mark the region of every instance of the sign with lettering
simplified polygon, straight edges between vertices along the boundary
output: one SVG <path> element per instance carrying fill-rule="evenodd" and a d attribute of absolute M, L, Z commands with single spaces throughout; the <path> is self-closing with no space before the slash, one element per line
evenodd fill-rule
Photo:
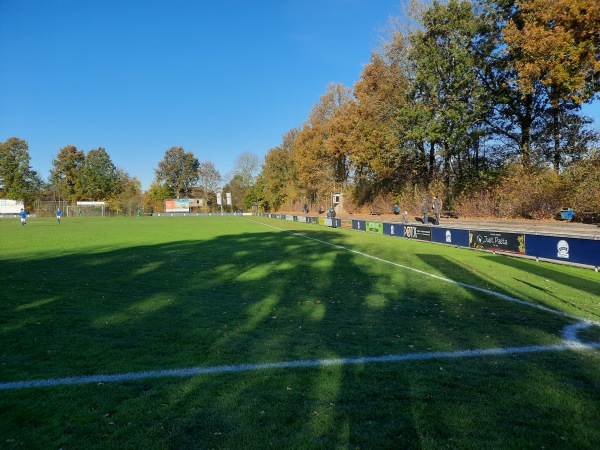
<path fill-rule="evenodd" d="M 469 230 L 469 247 L 477 249 L 523 254 L 525 253 L 525 235 L 523 234 L 501 232 L 483 231 L 479 231 Z"/>

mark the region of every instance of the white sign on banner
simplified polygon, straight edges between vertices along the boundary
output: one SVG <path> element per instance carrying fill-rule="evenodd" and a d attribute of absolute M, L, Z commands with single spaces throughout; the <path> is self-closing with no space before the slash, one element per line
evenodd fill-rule
<path fill-rule="evenodd" d="M 226 193 L 226 199 L 227 205 L 232 205 L 232 200 L 231 193 L 227 192 L 229 193 Z"/>
<path fill-rule="evenodd" d="M 222 193 L 218 193 L 216 194 L 217 196 L 217 205 L 221 206 L 222 204 Z"/>
<path fill-rule="evenodd" d="M 6 199 L 0 199 L 0 214 L 16 214 L 20 213 L 21 209 L 24 209 L 24 203 L 21 201 Z"/>

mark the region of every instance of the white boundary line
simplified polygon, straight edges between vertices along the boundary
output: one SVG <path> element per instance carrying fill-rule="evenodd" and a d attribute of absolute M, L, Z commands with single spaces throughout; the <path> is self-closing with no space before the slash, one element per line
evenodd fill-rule
<path fill-rule="evenodd" d="M 368 357 L 289 361 L 257 364 L 246 364 L 200 367 L 154 371 L 134 372 L 129 373 L 48 379 L 0 383 L 0 390 L 11 390 L 75 385 L 80 384 L 99 384 L 171 377 L 189 377 L 201 375 L 211 375 L 227 373 L 238 373 L 265 370 L 319 367 L 409 361 L 493 356 L 554 351 L 600 349 L 600 343 L 585 344 L 576 339 L 559 345 L 514 347 L 456 351 L 450 352 L 434 352 Z M 577 326 L 581 324 L 576 324 L 569 327 Z"/>
<path fill-rule="evenodd" d="M 497 348 L 443 352 L 434 352 L 350 358 L 287 361 L 270 363 L 229 365 L 124 373 L 120 374 L 73 377 L 10 382 L 0 383 L 0 390 L 11 390 L 75 385 L 80 384 L 99 384 L 171 377 L 190 377 L 200 375 L 210 375 L 226 373 L 237 373 L 264 370 L 319 367 L 424 360 L 461 358 L 504 355 L 566 350 L 579 351 L 583 350 L 600 349 L 600 343 L 585 343 L 580 341 L 577 336 L 578 331 L 593 326 L 600 326 L 598 322 L 581 319 L 566 313 L 535 304 L 486 289 L 456 281 L 380 258 L 325 241 L 252 220 L 250 221 L 301 237 L 312 240 L 363 256 L 422 274 L 436 279 L 495 296 L 501 299 L 577 320 L 575 324 L 567 325 L 563 330 L 563 344 L 558 345 Z"/>

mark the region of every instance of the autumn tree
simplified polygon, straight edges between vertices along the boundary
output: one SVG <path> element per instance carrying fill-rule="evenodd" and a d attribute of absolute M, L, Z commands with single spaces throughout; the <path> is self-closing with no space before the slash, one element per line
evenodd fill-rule
<path fill-rule="evenodd" d="M 52 160 L 53 167 L 50 171 L 49 182 L 63 200 L 74 201 L 82 197 L 83 191 L 83 187 L 81 177 L 81 172 L 84 165 L 85 155 L 83 151 L 78 149 L 73 145 L 67 145 L 60 150 L 56 157 Z"/>
<path fill-rule="evenodd" d="M 519 157 L 521 163 L 526 169 L 531 166 L 532 154 L 532 143 L 545 125 L 545 113 L 547 106 L 547 98 L 539 90 L 524 92 L 516 82 L 517 74 L 515 63 L 519 57 L 515 49 L 507 46 L 503 36 L 503 31 L 507 23 L 513 22 L 519 26 L 522 24 L 519 10 L 514 0 L 478 0 L 476 6 L 481 23 L 480 30 L 473 42 L 477 60 L 477 72 L 479 81 L 485 89 L 482 101 L 489 107 L 488 112 L 482 119 L 489 137 L 489 148 L 497 158 L 505 161 L 513 159 L 515 155 Z"/>
<path fill-rule="evenodd" d="M 158 167 L 155 171 L 155 175 L 158 182 L 166 187 L 173 192 L 177 199 L 187 197 L 190 195 L 192 187 L 195 186 L 198 180 L 198 169 L 200 165 L 198 160 L 191 151 L 187 152 L 181 147 L 172 147 L 166 151 L 163 159 L 158 163 Z"/>
<path fill-rule="evenodd" d="M 394 56 L 387 52 L 383 54 L 373 53 L 369 64 L 364 67 L 360 80 L 354 85 L 354 95 L 356 100 L 341 107 L 331 126 L 337 133 L 333 134 L 333 139 L 346 141 L 353 174 L 355 195 L 359 197 L 359 203 L 372 200 L 378 193 L 390 192 L 400 188 L 408 180 L 406 176 L 411 158 L 407 154 L 403 139 L 405 131 L 398 117 L 402 108 L 406 101 L 407 81 Z M 348 135 L 338 132 L 345 129 L 350 130 Z"/>
<path fill-rule="evenodd" d="M 351 90 L 340 84 L 332 84 L 327 87 L 326 92 L 314 107 L 309 115 L 309 119 L 297 133 L 292 147 L 293 157 L 298 175 L 298 181 L 306 196 L 310 198 L 323 197 L 337 189 L 347 179 L 347 155 L 343 149 L 327 147 L 326 142 L 331 134 L 331 121 L 339 108 L 351 99 Z"/>
<path fill-rule="evenodd" d="M 543 0 L 519 0 L 516 5 L 518 12 L 518 20 L 508 21 L 502 33 L 509 49 L 517 56 L 514 62 L 516 81 L 521 91 L 526 95 L 532 94 L 544 89 L 550 103 L 549 114 L 551 118 L 550 125 L 553 135 L 553 155 L 552 162 L 556 173 L 560 170 L 561 154 L 565 149 L 561 146 L 561 120 L 569 116 L 568 111 L 591 99 L 600 89 L 600 4 L 597 0 L 555 0 L 550 2 Z"/>

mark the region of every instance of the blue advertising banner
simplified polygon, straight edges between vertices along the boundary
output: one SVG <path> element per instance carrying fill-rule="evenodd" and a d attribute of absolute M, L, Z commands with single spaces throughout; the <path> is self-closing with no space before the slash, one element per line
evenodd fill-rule
<path fill-rule="evenodd" d="M 352 220 L 352 228 L 355 230 L 362 231 L 366 231 L 366 221 L 362 220 Z"/>
<path fill-rule="evenodd" d="M 566 262 L 590 265 L 596 267 L 600 267 L 600 240 L 585 239 L 555 236 L 534 235 L 526 234 L 526 255 Z"/>
<path fill-rule="evenodd" d="M 397 237 L 403 237 L 404 235 L 404 230 L 403 225 L 395 223 L 383 223 L 383 234 L 385 235 Z"/>
<path fill-rule="evenodd" d="M 433 242 L 459 246 L 464 247 L 469 247 L 469 234 L 468 230 L 458 229 L 452 229 L 433 227 L 432 230 L 432 240 Z"/>

